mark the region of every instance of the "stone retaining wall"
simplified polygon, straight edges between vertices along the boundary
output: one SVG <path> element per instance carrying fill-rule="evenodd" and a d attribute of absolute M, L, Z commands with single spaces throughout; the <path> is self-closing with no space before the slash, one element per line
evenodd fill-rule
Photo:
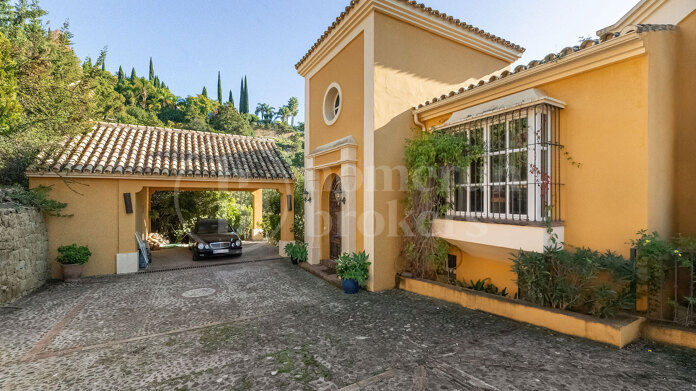
<path fill-rule="evenodd" d="M 48 242 L 46 228 L 42 214 L 35 209 L 5 204 L 0 204 L 0 305 L 11 301 L 43 285 L 48 277 Z"/>

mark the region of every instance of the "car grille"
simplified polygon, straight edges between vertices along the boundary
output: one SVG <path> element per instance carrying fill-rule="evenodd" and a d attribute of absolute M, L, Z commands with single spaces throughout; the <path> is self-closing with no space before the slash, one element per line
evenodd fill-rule
<path fill-rule="evenodd" d="M 231 244 L 229 243 L 231 242 L 212 242 L 214 243 L 210 243 L 211 250 L 212 249 L 218 249 L 229 248 Z"/>

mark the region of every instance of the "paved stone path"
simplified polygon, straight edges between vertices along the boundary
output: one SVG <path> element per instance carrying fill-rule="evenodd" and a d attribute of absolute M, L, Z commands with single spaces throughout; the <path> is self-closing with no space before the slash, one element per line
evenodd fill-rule
<path fill-rule="evenodd" d="M 79 283 L 54 283 L 13 304 L 23 309 L 0 309 L 0 390 L 184 390 L 188 389 L 239 390 L 255 389 L 398 390 L 458 389 L 463 390 L 696 390 L 696 352 L 639 342 L 622 350 L 559 334 L 400 291 L 348 295 L 285 260 L 264 261 L 184 270 L 86 279 Z"/>
<path fill-rule="evenodd" d="M 243 241 L 243 253 L 238 256 L 222 256 L 204 260 L 193 261 L 191 251 L 186 247 L 182 247 L 166 248 L 152 251 L 152 261 L 148 271 L 165 270 L 178 268 L 217 265 L 232 263 L 240 263 L 263 259 L 266 260 L 280 258 L 278 248 L 270 245 L 265 242 L 255 241 Z"/>

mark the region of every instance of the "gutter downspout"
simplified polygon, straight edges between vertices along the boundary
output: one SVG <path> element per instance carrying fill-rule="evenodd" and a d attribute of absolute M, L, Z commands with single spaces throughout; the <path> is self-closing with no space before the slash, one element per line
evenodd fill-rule
<path fill-rule="evenodd" d="M 421 129 L 424 133 L 426 130 L 425 124 L 421 123 L 418 118 L 418 114 L 415 110 L 413 113 L 413 115 L 414 123 L 421 128 Z"/>

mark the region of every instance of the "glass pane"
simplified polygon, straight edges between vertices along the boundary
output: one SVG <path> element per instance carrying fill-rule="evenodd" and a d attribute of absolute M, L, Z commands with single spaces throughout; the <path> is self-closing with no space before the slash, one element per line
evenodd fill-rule
<path fill-rule="evenodd" d="M 490 150 L 493 152 L 497 151 L 504 150 L 506 145 L 505 124 L 504 122 L 499 124 L 495 124 L 490 126 Z"/>
<path fill-rule="evenodd" d="M 470 183 L 475 184 L 483 183 L 483 161 L 481 158 L 480 160 L 475 162 L 471 163 L 470 168 L 471 177 L 470 178 Z"/>
<path fill-rule="evenodd" d="M 454 185 L 466 184 L 466 173 L 461 169 L 457 167 L 456 167 L 452 169 L 454 177 L 453 180 Z"/>
<path fill-rule="evenodd" d="M 466 187 L 456 187 L 455 189 L 454 210 L 457 211 L 466 211 L 466 195 L 467 197 Z"/>
<path fill-rule="evenodd" d="M 528 196 L 527 185 L 526 184 L 522 185 L 510 185 L 510 203 L 509 207 L 511 214 L 517 214 L 526 215 L 528 210 L 527 198 Z"/>
<path fill-rule="evenodd" d="M 469 189 L 470 205 L 470 212 L 483 212 L 484 202 L 484 198 L 483 187 L 472 187 Z"/>
<path fill-rule="evenodd" d="M 502 154 L 498 155 L 494 155 L 490 157 L 490 182 L 496 183 L 499 182 L 506 182 L 506 155 Z"/>
<path fill-rule="evenodd" d="M 509 157 L 510 163 L 510 182 L 521 181 L 527 181 L 527 152 L 525 151 L 523 152 L 516 152 L 510 153 Z"/>
<path fill-rule="evenodd" d="M 484 141 L 483 138 L 483 128 L 479 128 L 475 129 L 470 130 L 470 143 L 473 145 L 480 144 L 482 145 Z"/>
<path fill-rule="evenodd" d="M 491 213 L 505 213 L 506 209 L 506 186 L 491 186 L 490 195 L 490 207 Z"/>
<path fill-rule="evenodd" d="M 514 149 L 526 147 L 528 143 L 527 136 L 527 118 L 522 118 L 520 119 L 516 119 L 509 122 L 509 149 Z"/>

